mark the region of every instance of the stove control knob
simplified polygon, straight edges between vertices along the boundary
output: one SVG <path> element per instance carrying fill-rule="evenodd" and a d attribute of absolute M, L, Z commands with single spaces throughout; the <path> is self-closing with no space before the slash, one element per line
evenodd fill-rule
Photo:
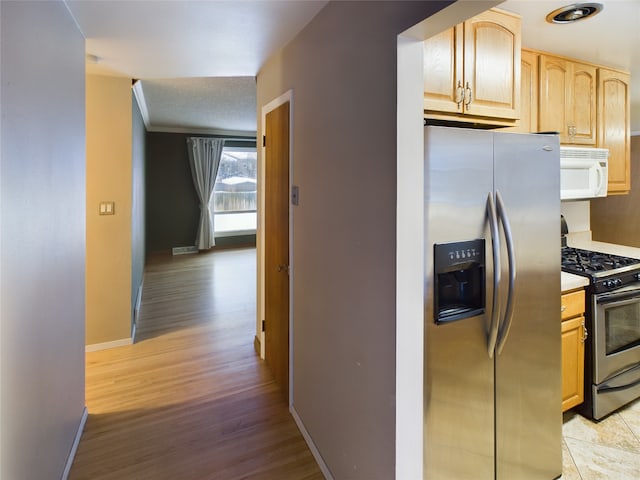
<path fill-rule="evenodd" d="M 636 280 L 640 281 L 640 273 L 636 273 L 635 276 Z"/>
<path fill-rule="evenodd" d="M 622 280 L 618 278 L 614 280 L 614 285 L 617 286 L 621 286 L 622 284 Z"/>

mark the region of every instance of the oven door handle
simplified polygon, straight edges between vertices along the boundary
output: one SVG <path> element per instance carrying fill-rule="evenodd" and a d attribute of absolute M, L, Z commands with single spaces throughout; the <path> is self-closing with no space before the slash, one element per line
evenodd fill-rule
<path fill-rule="evenodd" d="M 492 301 L 491 318 L 488 335 L 488 354 L 489 358 L 493 358 L 497 340 L 500 310 L 500 302 L 499 289 L 501 273 L 500 262 L 500 242 L 498 222 L 495 205 L 493 199 L 493 193 L 489 192 L 487 200 L 487 213 L 491 237 L 493 264 L 493 284 Z"/>
<path fill-rule="evenodd" d="M 595 299 L 597 304 L 605 304 L 609 305 L 614 303 L 629 304 L 638 302 L 640 297 L 640 288 L 636 285 L 632 285 L 624 287 L 624 291 L 619 290 L 611 293 L 600 294 L 596 294 Z"/>
<path fill-rule="evenodd" d="M 631 383 L 623 385 L 615 386 L 609 386 L 606 382 L 600 386 L 597 387 L 599 393 L 604 393 L 620 391 L 626 390 L 634 387 L 640 384 L 640 378 Z"/>
<path fill-rule="evenodd" d="M 514 245 L 512 232 L 502 197 L 499 191 L 496 189 L 496 205 L 498 218 L 502 224 L 505 237 L 509 268 L 509 276 L 507 300 L 503 319 L 499 329 L 497 346 L 496 350 L 498 355 L 501 354 L 508 337 L 513 320 L 513 312 L 515 292 L 516 272 L 515 250 Z"/>

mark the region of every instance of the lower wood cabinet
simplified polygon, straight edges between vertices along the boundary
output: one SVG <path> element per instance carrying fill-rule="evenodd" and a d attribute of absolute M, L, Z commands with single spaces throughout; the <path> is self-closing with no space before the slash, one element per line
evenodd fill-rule
<path fill-rule="evenodd" d="M 562 341 L 562 412 L 580 404 L 584 401 L 584 356 L 585 342 L 588 334 L 585 325 L 585 296 L 584 289 L 562 295 L 562 325 L 561 329 Z"/>

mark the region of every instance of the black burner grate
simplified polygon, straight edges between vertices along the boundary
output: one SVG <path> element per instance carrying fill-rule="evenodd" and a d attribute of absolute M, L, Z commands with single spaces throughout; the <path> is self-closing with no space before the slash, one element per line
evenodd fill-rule
<path fill-rule="evenodd" d="M 617 269 L 640 264 L 640 259 L 636 259 L 627 257 L 586 250 L 570 247 L 562 247 L 562 270 L 569 273 L 586 274 L 593 274 L 610 271 L 613 275 Z"/>

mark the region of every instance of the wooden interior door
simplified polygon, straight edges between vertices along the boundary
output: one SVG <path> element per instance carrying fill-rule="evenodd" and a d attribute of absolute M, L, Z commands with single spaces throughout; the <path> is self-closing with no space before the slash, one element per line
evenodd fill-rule
<path fill-rule="evenodd" d="M 266 114 L 265 127 L 265 300 L 265 359 L 272 371 L 275 379 L 287 403 L 289 399 L 289 101 Z"/>

